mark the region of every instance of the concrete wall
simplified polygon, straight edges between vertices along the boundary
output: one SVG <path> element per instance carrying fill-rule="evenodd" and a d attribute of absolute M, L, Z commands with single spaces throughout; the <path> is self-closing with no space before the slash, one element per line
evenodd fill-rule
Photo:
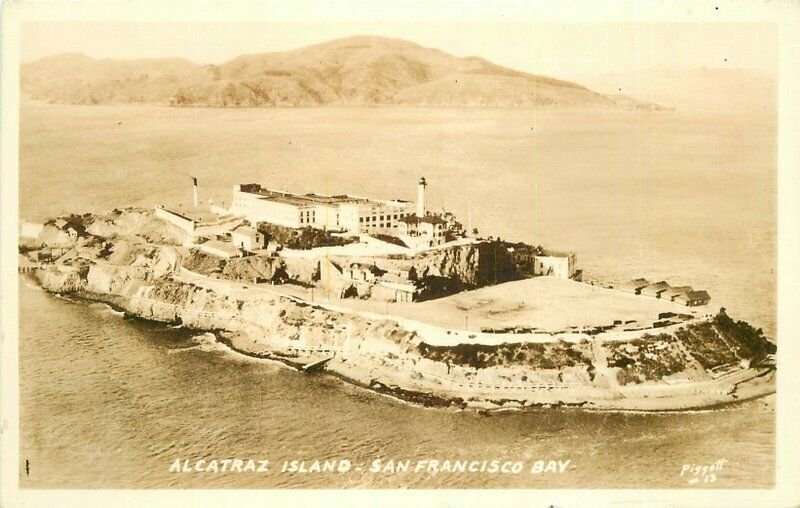
<path fill-rule="evenodd" d="M 166 209 L 161 206 L 155 206 L 155 216 L 180 228 L 190 234 L 194 233 L 196 225 L 195 221 L 172 211 Z"/>
<path fill-rule="evenodd" d="M 337 230 L 341 227 L 339 223 L 340 219 L 339 206 L 335 205 L 319 204 L 315 208 L 315 221 L 314 225 L 326 230 L 328 229 Z"/>
<path fill-rule="evenodd" d="M 339 206 L 339 226 L 346 230 L 353 233 L 360 233 L 359 216 L 359 205 L 355 203 L 344 203 Z"/>

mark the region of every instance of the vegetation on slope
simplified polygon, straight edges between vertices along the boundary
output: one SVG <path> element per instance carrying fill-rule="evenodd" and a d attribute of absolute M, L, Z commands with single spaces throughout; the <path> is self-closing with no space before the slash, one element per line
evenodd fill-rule
<path fill-rule="evenodd" d="M 406 248 L 408 247 L 401 239 L 395 236 L 384 234 L 378 234 L 371 235 L 375 238 L 384 242 Z"/>
<path fill-rule="evenodd" d="M 737 354 L 746 359 L 757 362 L 769 354 L 775 354 L 777 350 L 777 346 L 766 338 L 760 328 L 756 329 L 744 321 L 735 321 L 727 315 L 724 308 L 714 318 L 713 323 L 719 332 L 727 339 L 732 342 Z"/>
<path fill-rule="evenodd" d="M 568 344 L 559 342 L 555 343 L 506 343 L 498 345 L 463 344 L 453 346 L 432 346 L 423 342 L 419 344 L 418 349 L 421 355 L 430 360 L 475 368 L 483 368 L 495 366 L 522 366 L 537 369 L 556 369 L 584 365 L 591 368 L 590 349 L 588 345 L 582 343 Z"/>
<path fill-rule="evenodd" d="M 706 322 L 690 326 L 685 329 L 676 331 L 676 335 L 690 353 L 704 369 L 711 369 L 723 365 L 737 362 L 739 358 L 716 332 L 710 322 Z"/>
<path fill-rule="evenodd" d="M 669 334 L 650 335 L 646 334 L 639 339 L 623 342 L 607 342 L 603 345 L 608 351 L 608 366 L 621 368 L 618 379 L 621 384 L 635 383 L 654 380 L 659 380 L 665 377 L 685 370 L 688 362 L 686 357 L 677 346 L 675 337 Z"/>
<path fill-rule="evenodd" d="M 277 243 L 285 246 L 291 249 L 301 249 L 305 250 L 320 247 L 328 247 L 345 245 L 357 242 L 358 237 L 351 237 L 333 236 L 330 232 L 315 228 L 310 227 L 298 228 L 293 228 L 267 223 L 260 223 L 258 229 L 270 243 Z"/>
<path fill-rule="evenodd" d="M 218 257 L 207 254 L 195 249 L 191 251 L 190 255 L 183 260 L 183 266 L 187 269 L 191 271 L 205 275 L 210 275 L 213 273 L 219 273 L 224 265 L 224 261 Z"/>

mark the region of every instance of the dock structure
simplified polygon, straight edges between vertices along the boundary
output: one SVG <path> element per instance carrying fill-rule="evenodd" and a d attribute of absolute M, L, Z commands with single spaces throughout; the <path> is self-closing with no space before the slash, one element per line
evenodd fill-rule
<path fill-rule="evenodd" d="M 18 260 L 18 273 L 31 273 L 40 268 L 41 267 L 39 263 L 34 261 L 23 255 L 19 253 Z"/>
<path fill-rule="evenodd" d="M 301 368 L 302 371 L 310 373 L 322 370 L 327 363 L 335 357 L 331 356 L 315 362 L 308 363 Z"/>

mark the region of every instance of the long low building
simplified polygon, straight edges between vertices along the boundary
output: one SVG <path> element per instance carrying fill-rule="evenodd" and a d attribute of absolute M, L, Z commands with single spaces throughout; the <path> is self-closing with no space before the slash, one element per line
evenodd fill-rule
<path fill-rule="evenodd" d="M 401 200 L 379 200 L 345 195 L 293 194 L 288 192 L 264 188 L 257 184 L 238 184 L 233 187 L 233 200 L 230 212 L 236 215 L 242 216 L 252 223 L 265 222 L 293 228 L 314 227 L 325 229 L 347 231 L 352 233 L 397 234 L 400 219 L 414 214 L 415 206 L 413 202 Z"/>

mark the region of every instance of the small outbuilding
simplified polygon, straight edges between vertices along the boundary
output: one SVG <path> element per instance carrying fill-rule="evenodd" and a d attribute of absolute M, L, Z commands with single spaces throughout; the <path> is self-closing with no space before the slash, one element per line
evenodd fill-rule
<path fill-rule="evenodd" d="M 410 276 L 409 272 L 404 273 L 400 272 L 388 272 L 381 275 L 377 283 L 383 299 L 398 302 L 411 302 L 415 300 L 417 295 L 417 288 Z"/>
<path fill-rule="evenodd" d="M 682 304 L 688 306 L 699 306 L 708 304 L 710 300 L 710 296 L 708 292 L 702 290 L 700 291 L 692 291 L 682 295 L 677 296 L 674 300 L 677 303 Z"/>
<path fill-rule="evenodd" d="M 374 282 L 382 272 L 375 264 L 362 263 L 358 262 L 354 262 L 350 264 L 348 272 L 349 278 L 353 280 L 367 282 Z"/>
<path fill-rule="evenodd" d="M 547 276 L 552 276 L 567 279 L 575 277 L 577 262 L 575 253 L 565 253 L 550 251 L 544 251 L 534 256 L 533 261 L 533 271 L 534 275 Z"/>
<path fill-rule="evenodd" d="M 250 251 L 264 248 L 265 244 L 264 239 L 264 235 L 258 231 L 250 227 L 241 227 L 231 232 L 232 243 L 239 248 Z"/>
<path fill-rule="evenodd" d="M 648 285 L 640 290 L 640 295 L 656 298 L 661 298 L 661 295 L 671 287 L 665 281 L 661 281 L 656 283 Z"/>
<path fill-rule="evenodd" d="M 401 238 L 406 237 L 419 238 L 424 240 L 430 246 L 437 246 L 445 243 L 446 238 L 445 234 L 447 222 L 439 216 L 430 214 L 422 217 L 418 217 L 414 215 L 409 215 L 401 218 L 398 222 L 398 234 Z"/>
<path fill-rule="evenodd" d="M 640 294 L 641 290 L 651 284 L 648 280 L 641 278 L 630 281 L 622 284 L 616 288 L 621 291 L 638 295 Z"/>
<path fill-rule="evenodd" d="M 665 291 L 661 293 L 661 299 L 665 300 L 674 301 L 678 296 L 685 295 L 693 291 L 693 288 L 690 286 L 680 286 L 676 287 L 670 287 Z"/>

